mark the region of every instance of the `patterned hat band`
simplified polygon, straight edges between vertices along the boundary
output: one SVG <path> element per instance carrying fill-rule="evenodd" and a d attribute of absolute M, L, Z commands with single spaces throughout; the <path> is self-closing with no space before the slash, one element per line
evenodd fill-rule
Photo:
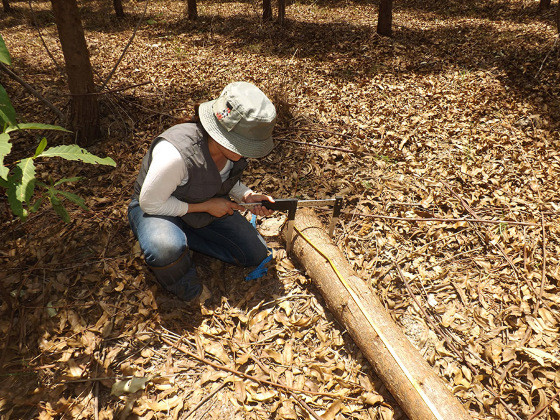
<path fill-rule="evenodd" d="M 214 103 L 212 107 L 213 112 L 219 124 L 223 126 L 227 131 L 231 131 L 239 122 L 241 120 L 242 116 L 237 110 L 233 109 L 233 105 L 227 101 L 227 98 L 223 97 L 219 97 Z"/>

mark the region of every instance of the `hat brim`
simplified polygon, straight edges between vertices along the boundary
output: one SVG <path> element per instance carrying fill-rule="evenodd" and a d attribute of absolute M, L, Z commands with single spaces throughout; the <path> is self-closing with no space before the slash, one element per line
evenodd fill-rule
<path fill-rule="evenodd" d="M 214 114 L 212 107 L 216 100 L 212 100 L 201 104 L 199 108 L 199 117 L 202 125 L 207 132 L 214 140 L 227 149 L 244 157 L 251 158 L 260 158 L 270 153 L 274 146 L 272 137 L 264 140 L 252 140 L 228 131 L 219 124 Z"/>

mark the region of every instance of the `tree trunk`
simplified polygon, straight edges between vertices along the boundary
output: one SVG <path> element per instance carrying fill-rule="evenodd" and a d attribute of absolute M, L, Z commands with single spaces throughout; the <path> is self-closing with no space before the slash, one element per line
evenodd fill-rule
<path fill-rule="evenodd" d="M 282 26 L 284 25 L 285 21 L 285 16 L 286 0 L 278 0 L 278 23 Z"/>
<path fill-rule="evenodd" d="M 548 9 L 551 5 L 551 0 L 540 0 L 539 5 L 539 9 L 544 10 L 544 9 Z"/>
<path fill-rule="evenodd" d="M 559 0 L 557 7 L 556 20 L 558 36 L 560 36 L 560 2 Z"/>
<path fill-rule="evenodd" d="M 271 0 L 263 0 L 263 21 L 267 22 L 272 20 L 272 11 Z"/>
<path fill-rule="evenodd" d="M 9 0 L 2 0 L 3 9 L 5 13 L 9 13 L 12 12 L 12 9 L 10 5 Z"/>
<path fill-rule="evenodd" d="M 75 132 L 77 143 L 82 146 L 88 146 L 94 143 L 98 138 L 100 133 L 99 126 L 99 112 L 97 100 L 93 78 L 93 74 L 87 46 L 76 0 L 51 0 L 56 23 L 64 56 L 69 88 L 71 96 L 71 111 L 70 119 L 72 128 Z"/>
<path fill-rule="evenodd" d="M 384 36 L 392 36 L 392 0 L 380 0 L 379 6 L 379 10 L 377 30 L 377 34 Z"/>
<path fill-rule="evenodd" d="M 113 4 L 116 16 L 119 18 L 124 18 L 125 16 L 122 4 L 122 0 L 113 0 Z"/>
<path fill-rule="evenodd" d="M 297 212 L 294 224 L 295 231 L 290 243 L 293 251 L 291 255 L 303 266 L 322 295 L 328 307 L 349 333 L 385 385 L 411 420 L 472 420 L 467 411 L 453 395 L 447 386 L 422 357 L 391 318 L 380 301 L 367 286 L 363 280 L 358 278 L 341 251 L 334 245 L 318 219 L 310 209 L 302 208 Z M 300 231 L 323 253 L 330 258 L 347 285 L 339 278 L 324 257 L 302 237 Z"/>
<path fill-rule="evenodd" d="M 195 0 L 187 0 L 188 18 L 190 20 L 197 20 L 198 16 L 197 7 L 197 1 Z"/>

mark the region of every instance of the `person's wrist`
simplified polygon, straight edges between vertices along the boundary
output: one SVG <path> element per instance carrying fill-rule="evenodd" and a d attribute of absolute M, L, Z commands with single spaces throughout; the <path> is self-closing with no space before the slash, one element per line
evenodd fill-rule
<path fill-rule="evenodd" d="M 247 202 L 247 199 L 253 195 L 254 195 L 254 192 L 252 191 L 248 191 L 243 195 L 242 200 L 243 202 Z"/>

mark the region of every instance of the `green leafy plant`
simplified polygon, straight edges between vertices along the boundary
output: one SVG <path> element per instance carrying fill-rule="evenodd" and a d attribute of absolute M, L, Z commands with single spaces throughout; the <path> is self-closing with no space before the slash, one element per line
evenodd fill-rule
<path fill-rule="evenodd" d="M 81 161 L 85 163 L 117 166 L 111 158 L 101 158 L 76 145 L 64 145 L 47 148 L 47 139 L 43 137 L 33 155 L 15 162 L 14 167 L 5 166 L 4 160 L 11 151 L 12 147 L 10 134 L 22 130 L 46 130 L 69 131 L 61 127 L 39 123 L 18 123 L 16 112 L 4 88 L 0 83 L 0 120 L 2 124 L 0 135 L 0 187 L 5 189 L 11 211 L 23 221 L 27 218 L 29 213 L 37 211 L 45 199 L 48 199 L 56 213 L 66 222 L 70 221 L 69 215 L 63 204 L 63 200 L 67 200 L 87 210 L 83 198 L 74 194 L 58 189 L 59 185 L 80 180 L 76 177 L 65 178 L 47 183 L 39 181 L 36 177 L 35 160 L 45 158 L 58 157 L 68 160 Z M 0 34 L 0 62 L 6 65 L 11 65 L 11 57 L 3 39 Z M 42 188 L 45 194 L 32 203 L 37 186 Z"/>

